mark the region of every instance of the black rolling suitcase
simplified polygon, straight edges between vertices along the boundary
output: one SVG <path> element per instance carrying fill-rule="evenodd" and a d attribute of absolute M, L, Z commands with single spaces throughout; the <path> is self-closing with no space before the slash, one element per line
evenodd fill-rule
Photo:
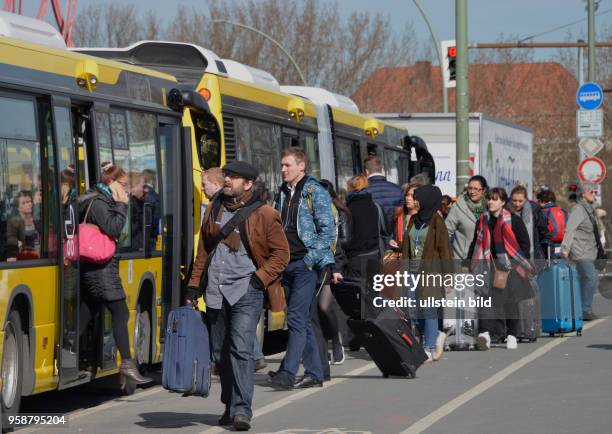
<path fill-rule="evenodd" d="M 364 296 L 361 288 L 362 284 L 360 281 L 347 279 L 340 283 L 332 285 L 331 288 L 335 298 L 343 312 L 351 319 L 375 318 L 380 310 L 375 308 L 373 302 L 374 294 L 367 294 Z"/>
<path fill-rule="evenodd" d="M 392 308 L 384 308 L 375 319 L 348 319 L 349 328 L 360 338 L 362 344 L 385 378 L 392 376 L 403 376 L 414 379 L 417 370 L 428 358 L 421 344 L 415 337 L 411 324 L 402 311 Z"/>

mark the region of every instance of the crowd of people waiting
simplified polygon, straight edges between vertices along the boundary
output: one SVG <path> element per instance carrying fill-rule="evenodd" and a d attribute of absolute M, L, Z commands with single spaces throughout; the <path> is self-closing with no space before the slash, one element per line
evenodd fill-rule
<path fill-rule="evenodd" d="M 556 205 L 554 192 L 542 187 L 533 201 L 525 187 L 518 184 L 509 194 L 502 188 L 489 186 L 485 177 L 474 175 L 454 202 L 423 174 L 416 175 L 408 185 L 400 186 L 386 180 L 380 158 L 371 155 L 364 162 L 365 173 L 353 176 L 338 194 L 330 180 L 317 180 L 308 175 L 308 158 L 301 148 L 289 148 L 282 153 L 281 170 L 284 183 L 276 194 L 270 195 L 263 184 L 257 182 L 258 170 L 246 162 L 234 162 L 206 171 L 203 176 L 204 190 L 210 202 L 206 207 L 196 263 L 189 285 L 188 303 L 196 304 L 198 296 L 205 296 L 211 333 L 213 360 L 221 377 L 222 401 L 227 408 L 218 423 L 240 430 L 249 429 L 254 388 L 254 372 L 266 366 L 255 332 L 266 289 L 270 305 L 283 304 L 276 299 L 281 283 L 286 303 L 288 337 L 287 350 L 278 370 L 268 372 L 267 385 L 282 390 L 322 386 L 330 377 L 330 365 L 344 362 L 343 323 L 345 319 L 334 298 L 334 286 L 348 279 L 363 277 L 363 264 L 374 262 L 382 265 L 390 250 L 406 259 L 410 272 L 424 271 L 435 273 L 453 272 L 457 262 L 463 271 L 473 271 L 483 263 L 507 271 L 504 286 L 493 286 L 491 295 L 497 308 L 481 318 L 477 342 L 480 349 L 489 349 L 493 340 L 504 344 L 510 349 L 516 348 L 516 295 L 532 285 L 533 279 L 548 256 L 555 253 L 578 263 L 586 321 L 596 318 L 591 309 L 598 276 L 594 264 L 599 243 L 593 235 L 603 238 L 594 204 L 596 186 L 588 182 L 581 184 L 576 202 L 569 214 Z M 444 349 L 446 334 L 439 308 L 419 308 L 415 314 L 429 362 L 440 360 Z M 413 297 L 444 297 L 448 288 L 433 288 L 413 293 Z M 359 341 L 346 342 L 351 349 L 359 349 Z M 297 376 L 301 363 L 305 369 L 302 377 Z M 231 231 L 223 230 L 232 220 Z M 331 338 L 331 352 L 326 338 Z"/>
<path fill-rule="evenodd" d="M 454 202 L 437 188 L 424 173 L 416 176 L 404 187 L 386 180 L 381 160 L 373 155 L 364 160 L 364 173 L 352 177 L 337 194 L 332 181 L 315 179 L 308 174 L 309 159 L 302 148 L 284 149 L 280 167 L 284 184 L 272 196 L 258 177 L 258 170 L 248 162 L 236 161 L 203 172 L 203 191 L 209 203 L 202 206 L 201 230 L 196 258 L 184 301 L 196 307 L 200 296 L 205 298 L 213 362 L 220 378 L 225 411 L 218 423 L 240 430 L 250 430 L 255 371 L 267 367 L 255 332 L 265 302 L 273 311 L 286 310 L 288 337 L 286 353 L 278 370 L 268 372 L 267 385 L 279 390 L 318 387 L 331 378 L 330 365 L 341 364 L 345 360 L 343 333 L 345 317 L 334 297 L 334 287 L 344 281 L 364 278 L 364 264 L 383 264 L 390 251 L 404 259 L 409 272 L 450 273 L 460 271 L 474 271 L 484 263 L 507 272 L 502 285 L 493 285 L 491 296 L 497 309 L 481 313 L 477 340 L 479 349 L 489 349 L 493 341 L 504 343 L 508 349 L 516 348 L 516 297 L 528 287 L 546 259 L 555 254 L 575 262 L 579 273 L 585 320 L 594 320 L 593 297 L 598 285 L 597 260 L 605 242 L 605 232 L 600 223 L 603 211 L 594 209 L 596 186 L 588 181 L 579 186 L 575 203 L 569 213 L 557 206 L 554 192 L 542 187 L 533 201 L 524 185 L 517 185 L 509 194 L 501 187 L 490 187 L 483 176 L 473 176 Z M 87 319 L 103 304 L 112 312 L 114 336 L 122 356 L 121 372 L 140 384 L 151 380 L 139 374 L 132 358 L 127 337 L 127 309 L 116 256 L 107 264 L 82 266 L 81 273 L 86 293 L 80 313 Z M 128 218 L 126 210 L 130 201 L 158 200 L 143 174 L 130 179 L 121 167 L 106 163 L 101 181 L 92 188 L 90 220 L 117 242 Z M 41 232 L 36 219 L 36 197 L 23 191 L 14 198 L 15 211 L 7 225 L 7 260 L 35 255 Z M 416 320 L 429 363 L 442 359 L 447 331 L 439 308 L 420 307 L 409 313 Z M 448 287 L 430 287 L 410 293 L 413 298 L 444 297 Z M 346 344 L 353 350 L 360 349 L 356 337 Z M 133 219 L 134 232 L 141 218 Z M 300 365 L 304 366 L 304 374 L 298 378 Z M 62 191 L 62 203 L 70 193 Z"/>

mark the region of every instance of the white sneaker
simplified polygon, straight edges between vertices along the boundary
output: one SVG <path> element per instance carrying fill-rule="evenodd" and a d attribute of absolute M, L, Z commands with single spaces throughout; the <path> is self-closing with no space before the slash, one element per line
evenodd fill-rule
<path fill-rule="evenodd" d="M 486 350 L 490 349 L 491 340 L 489 332 L 483 332 L 478 335 L 477 340 L 477 346 L 479 350 Z"/>
<path fill-rule="evenodd" d="M 432 353 L 426 349 L 425 348 L 425 352 L 428 358 L 428 359 L 423 362 L 423 364 L 428 364 L 433 362 Z"/>
<path fill-rule="evenodd" d="M 446 333 L 439 331 L 438 334 L 436 341 L 436 346 L 434 351 L 432 355 L 433 360 L 436 361 L 440 360 L 444 351 L 446 338 L 447 337 Z"/>
<path fill-rule="evenodd" d="M 509 349 L 517 349 L 518 346 L 516 337 L 512 335 L 508 335 L 506 339 L 506 348 Z"/>
<path fill-rule="evenodd" d="M 443 329 L 449 336 L 453 334 L 454 334 L 454 332 L 456 321 L 455 319 L 449 319 L 445 318 L 443 321 Z"/>

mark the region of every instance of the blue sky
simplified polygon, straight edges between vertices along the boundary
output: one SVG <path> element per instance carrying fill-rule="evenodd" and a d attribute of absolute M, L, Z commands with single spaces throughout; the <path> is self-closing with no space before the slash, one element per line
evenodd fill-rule
<path fill-rule="evenodd" d="M 469 42 L 491 42 L 497 40 L 500 34 L 525 37 L 586 17 L 585 4 L 583 0 L 468 0 Z M 422 39 L 430 40 L 428 30 L 412 0 L 339 0 L 338 4 L 343 15 L 348 16 L 352 11 L 380 12 L 389 16 L 394 29 L 399 30 L 406 22 L 411 22 Z M 426 11 L 440 40 L 454 39 L 455 21 L 454 16 L 455 0 L 421 0 Z M 121 4 L 133 4 L 144 10 L 154 10 L 160 16 L 172 16 L 178 4 L 198 7 L 206 4 L 204 0 L 121 0 Z M 586 21 L 566 29 L 560 30 L 548 35 L 537 38 L 536 41 L 559 41 L 564 40 L 569 29 L 575 35 L 586 34 Z M 596 19 L 596 27 L 612 26 L 612 11 Z M 101 0 L 78 0 L 78 10 L 92 3 L 103 4 Z M 599 13 L 612 8 L 612 0 L 601 0 Z M 539 50 L 538 57 L 545 53 Z M 39 2 L 28 2 L 32 4 Z"/>

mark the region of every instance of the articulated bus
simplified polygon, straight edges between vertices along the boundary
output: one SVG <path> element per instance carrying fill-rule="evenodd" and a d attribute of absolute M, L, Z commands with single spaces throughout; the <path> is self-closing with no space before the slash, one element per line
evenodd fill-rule
<path fill-rule="evenodd" d="M 69 387 L 118 372 L 119 361 L 110 325 L 110 314 L 104 309 L 82 337 L 78 335 L 80 298 L 78 246 L 79 197 L 100 178 L 100 163 L 110 161 L 123 167 L 129 175 L 130 198 L 128 220 L 119 241 L 120 274 L 127 298 L 132 353 L 142 365 L 161 361 L 165 323 L 169 311 L 180 303 L 181 280 L 179 270 L 189 268 L 193 255 L 193 187 L 191 134 L 184 131 L 182 125 L 183 105 L 191 102 L 194 121 L 199 125 L 198 113 L 205 115 L 208 106 L 200 95 L 179 90 L 173 75 L 68 51 L 54 28 L 40 21 L 0 12 L 0 170 L 0 319 L 4 322 L 0 334 L 0 358 L 2 362 L 1 407 L 4 427 L 9 416 L 18 411 L 22 396 Z M 123 383 L 124 392 L 132 393 L 135 385 Z M 46 46 L 24 40 L 44 42 Z"/>
<path fill-rule="evenodd" d="M 197 144 L 194 156 L 198 158 L 202 170 L 236 159 L 246 160 L 257 166 L 267 187 L 274 192 L 280 184 L 280 156 L 282 149 L 291 146 L 302 146 L 311 160 L 311 176 L 333 180 L 341 191 L 351 176 L 362 172 L 362 162 L 367 156 L 376 155 L 382 159 L 389 180 L 402 184 L 421 170 L 433 174 L 433 159 L 422 143 L 411 140 L 407 131 L 379 120 L 360 114 L 356 104 L 348 98 L 319 88 L 280 85 L 269 73 L 231 60 L 219 58 L 215 53 L 193 44 L 158 41 L 142 41 L 125 48 L 75 48 L 80 52 L 142 66 L 175 75 L 183 89 L 195 90 L 205 98 L 214 117 L 204 128 L 194 128 L 193 141 Z M 197 188 L 198 179 L 194 179 Z"/>
<path fill-rule="evenodd" d="M 235 159 L 249 161 L 259 169 L 261 179 L 273 195 L 281 184 L 280 157 L 283 149 L 292 146 L 304 147 L 311 163 L 309 173 L 314 177 L 332 180 L 340 192 L 346 188 L 346 181 L 355 174 L 361 173 L 363 160 L 370 155 L 378 155 L 383 161 L 387 178 L 400 184 L 407 182 L 410 177 L 422 171 L 434 174 L 433 159 L 422 144 L 412 141 L 405 130 L 360 114 L 355 103 L 348 98 L 318 88 L 281 86 L 270 73 L 234 61 L 221 58 L 211 51 L 193 44 L 158 41 L 142 41 L 125 48 L 75 48 L 76 51 L 157 70 L 176 76 L 181 89 L 198 92 L 207 102 L 213 117 L 194 120 L 189 108 L 185 110 L 183 125 L 191 128 L 194 147 L 194 200 L 202 198 L 199 172 L 214 166 L 220 166 Z M 284 314 L 268 313 L 267 320 L 259 330 L 273 331 L 283 326 Z M 195 222 L 199 222 L 199 204 L 195 203 Z"/>

